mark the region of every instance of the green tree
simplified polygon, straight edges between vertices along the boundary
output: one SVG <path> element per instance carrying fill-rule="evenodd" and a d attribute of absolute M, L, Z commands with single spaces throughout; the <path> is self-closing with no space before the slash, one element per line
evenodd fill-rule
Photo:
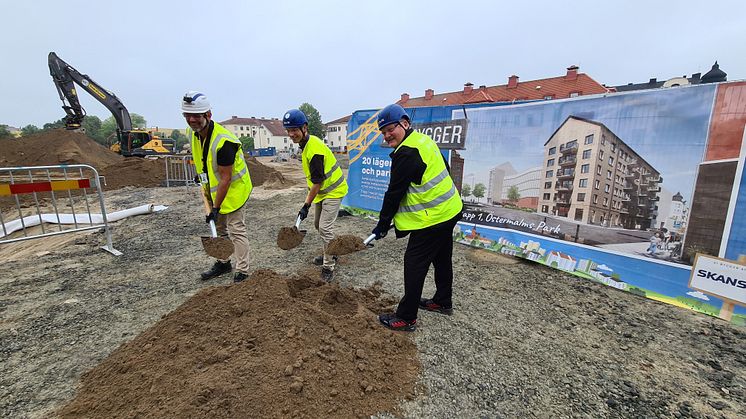
<path fill-rule="evenodd" d="M 477 199 L 478 200 L 485 196 L 485 193 L 486 189 L 485 185 L 481 183 L 477 183 L 474 187 L 473 194 Z"/>
<path fill-rule="evenodd" d="M 60 128 L 64 128 L 65 126 L 65 122 L 64 118 L 62 118 L 58 120 L 50 123 L 45 123 L 42 128 L 43 131 L 47 131 Z"/>
<path fill-rule="evenodd" d="M 41 129 L 34 125 L 30 124 L 21 128 L 21 136 L 26 136 L 34 134 L 42 131 Z"/>
<path fill-rule="evenodd" d="M 174 129 L 171 133 L 171 134 L 170 138 L 174 140 L 175 144 L 175 149 L 178 150 L 182 150 L 184 143 L 185 145 L 188 141 L 187 137 L 178 130 Z"/>
<path fill-rule="evenodd" d="M 468 184 L 464 184 L 463 186 L 462 184 L 462 188 L 461 192 L 462 198 L 466 198 L 472 195 L 472 189 L 470 185 Z"/>
<path fill-rule="evenodd" d="M 8 138 L 12 138 L 12 136 L 13 136 L 8 128 L 8 126 L 3 124 L 4 125 L 0 125 L 0 139 Z"/>
<path fill-rule="evenodd" d="M 322 122 L 321 116 L 318 110 L 312 105 L 308 103 L 303 103 L 299 108 L 306 116 L 308 120 L 308 129 L 310 134 L 318 137 L 322 139 L 324 138 L 324 130 Z"/>
<path fill-rule="evenodd" d="M 521 197 L 518 189 L 517 186 L 511 186 L 508 191 L 508 192 L 507 196 L 509 201 L 513 203 L 517 202 L 520 198 Z"/>
<path fill-rule="evenodd" d="M 102 122 L 97 116 L 86 116 L 82 122 L 82 126 L 85 130 L 86 135 L 91 138 L 95 141 L 100 144 L 105 145 L 106 141 L 106 137 L 102 134 L 101 130 Z"/>
<path fill-rule="evenodd" d="M 246 135 L 242 135 L 239 139 L 242 145 L 242 147 L 245 151 L 254 149 L 254 138 Z"/>
<path fill-rule="evenodd" d="M 109 138 L 112 134 L 116 132 L 117 128 L 116 121 L 112 115 L 104 120 L 101 124 L 101 132 L 102 138 Z M 146 120 L 140 115 L 133 113 L 129 115 L 131 116 L 132 124 L 133 129 L 141 129 L 147 126 Z"/>

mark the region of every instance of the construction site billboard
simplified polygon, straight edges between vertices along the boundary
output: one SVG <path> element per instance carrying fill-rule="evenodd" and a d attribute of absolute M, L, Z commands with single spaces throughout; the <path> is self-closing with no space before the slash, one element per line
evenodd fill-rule
<path fill-rule="evenodd" d="M 632 293 L 712 315 L 721 315 L 722 300 L 689 287 L 691 266 L 697 253 L 733 260 L 746 258 L 746 191 L 744 173 L 746 109 L 746 81 L 687 86 L 524 103 L 408 108 L 414 128 L 426 133 L 441 134 L 437 143 L 450 165 L 451 174 L 465 204 L 463 218 L 454 231 L 455 242 L 530 260 Z M 354 212 L 376 216 L 389 182 L 391 148 L 386 147 L 375 123 L 378 110 L 355 111 L 349 123 L 347 143 L 350 159 L 348 180 L 350 191 L 342 205 Z M 734 322 L 746 325 L 746 309 L 737 305 L 731 315 Z M 443 141 L 444 127 L 458 126 L 458 136 L 449 128 L 450 142 Z"/>

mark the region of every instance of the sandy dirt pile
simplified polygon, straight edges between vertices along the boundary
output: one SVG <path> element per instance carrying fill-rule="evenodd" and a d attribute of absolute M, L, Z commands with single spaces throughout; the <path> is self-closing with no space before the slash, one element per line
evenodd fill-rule
<path fill-rule="evenodd" d="M 287 250 L 292 249 L 298 246 L 303 240 L 306 234 L 306 230 L 299 230 L 297 227 L 294 226 L 290 227 L 282 227 L 279 232 L 277 238 L 277 245 L 280 249 Z"/>
<path fill-rule="evenodd" d="M 344 255 L 365 249 L 366 247 L 362 238 L 352 235 L 339 235 L 330 242 L 326 252 L 333 255 Z"/>
<path fill-rule="evenodd" d="M 420 371 L 416 348 L 409 336 L 388 331 L 379 326 L 372 310 L 381 310 L 380 289 L 375 287 L 355 291 L 306 276 L 286 277 L 269 270 L 257 270 L 245 283 L 204 289 L 131 341 L 121 346 L 99 365 L 84 375 L 76 398 L 58 412 L 63 417 L 305 417 L 309 418 L 369 416 L 378 412 L 395 412 L 400 401 L 414 394 L 414 384 Z"/>
<path fill-rule="evenodd" d="M 105 177 L 105 190 L 113 190 L 128 186 L 141 187 L 153 187 L 160 186 L 166 181 L 165 164 L 161 160 L 135 157 L 125 158 L 94 141 L 83 133 L 58 129 L 20 138 L 4 140 L 0 143 L 0 167 L 70 164 L 88 164 L 97 169 L 100 175 Z M 251 156 L 246 156 L 247 162 L 254 187 L 261 185 L 274 189 L 281 189 L 290 186 L 292 182 L 287 181 L 280 172 L 261 163 Z"/>

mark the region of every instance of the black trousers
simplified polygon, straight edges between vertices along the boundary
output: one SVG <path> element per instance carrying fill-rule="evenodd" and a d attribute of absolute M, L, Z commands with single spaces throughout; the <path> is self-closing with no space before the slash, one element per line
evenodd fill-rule
<path fill-rule="evenodd" d="M 425 279 L 431 263 L 434 267 L 434 279 L 436 287 L 436 292 L 433 298 L 434 302 L 445 307 L 452 307 L 452 291 L 453 273 L 452 262 L 453 242 L 452 231 L 462 214 L 460 214 L 450 220 L 426 229 L 411 231 L 404 257 L 404 271 L 405 293 L 398 306 L 396 313 L 397 317 L 407 320 L 416 320 Z"/>

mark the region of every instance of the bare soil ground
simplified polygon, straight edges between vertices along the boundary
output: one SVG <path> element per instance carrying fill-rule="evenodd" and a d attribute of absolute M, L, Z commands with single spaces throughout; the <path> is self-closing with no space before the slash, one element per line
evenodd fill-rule
<path fill-rule="evenodd" d="M 402 258 L 407 241 L 387 237 L 370 248 L 340 257 L 333 286 L 314 282 L 319 270 L 309 262 L 321 252 L 321 239 L 306 220 L 301 227 L 310 230 L 300 246 L 283 252 L 274 243 L 280 228 L 292 224 L 305 194 L 298 162 L 268 164 L 297 185 L 290 187 L 256 187 L 247 210 L 252 267 L 257 275 L 236 286 L 228 275 L 202 283 L 198 274 L 213 262 L 203 251 L 198 237 L 208 232 L 195 188 L 124 188 L 106 192 L 107 208 L 115 210 L 150 202 L 170 206 L 165 212 L 125 219 L 113 225 L 113 245 L 124 254 L 117 258 L 98 249 L 105 242 L 102 233 L 80 234 L 0 246 L 0 417 L 241 417 L 349 417 L 373 415 L 415 417 L 613 417 L 746 418 L 746 332 L 716 319 L 619 291 L 540 266 L 459 245 L 454 248 L 454 316 L 421 312 L 415 334 L 392 333 L 378 327 L 373 316 L 403 293 Z M 337 223 L 338 233 L 366 237 L 376 221 L 342 216 Z M 282 395 L 250 411 L 240 400 L 263 386 Z M 429 277 L 423 296 L 435 291 Z M 317 285 L 296 287 L 294 281 Z"/>

